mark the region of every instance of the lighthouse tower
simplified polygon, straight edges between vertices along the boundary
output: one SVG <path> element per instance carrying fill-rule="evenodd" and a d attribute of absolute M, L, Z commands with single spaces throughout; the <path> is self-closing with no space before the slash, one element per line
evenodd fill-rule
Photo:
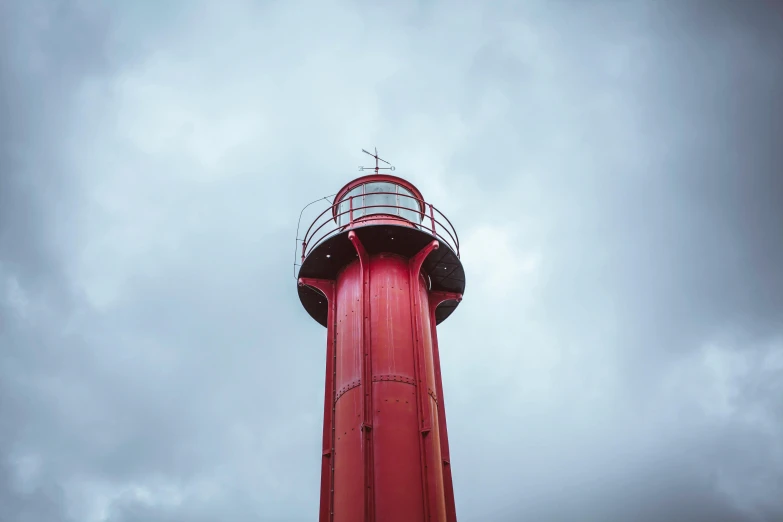
<path fill-rule="evenodd" d="M 365 151 L 375 159 L 374 173 L 360 177 L 342 187 L 332 202 L 302 236 L 298 284 L 299 299 L 312 318 L 327 328 L 326 370 L 320 508 L 320 522 L 456 522 L 456 517 L 436 326 L 452 314 L 465 292 L 465 273 L 459 258 L 459 237 L 447 218 L 423 198 L 418 189 L 406 180 L 386 173 L 395 169 L 375 154 Z"/>

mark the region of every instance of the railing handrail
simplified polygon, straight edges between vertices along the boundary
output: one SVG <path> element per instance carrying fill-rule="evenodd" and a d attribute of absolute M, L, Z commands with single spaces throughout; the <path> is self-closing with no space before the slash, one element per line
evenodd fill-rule
<path fill-rule="evenodd" d="M 450 246 L 459 258 L 459 239 L 456 229 L 446 215 L 431 204 L 415 196 L 394 192 L 374 192 L 366 194 L 347 195 L 340 200 L 330 201 L 324 197 L 307 204 L 302 211 L 297 228 L 297 251 L 301 248 L 301 263 L 319 245 L 334 234 L 353 226 L 359 221 L 386 217 L 403 221 L 408 224 L 413 224 L 416 228 L 429 234 Z M 417 209 L 395 204 L 383 203 L 354 207 L 354 198 L 383 195 L 391 195 L 415 200 L 418 204 Z M 322 200 L 326 201 L 329 205 L 312 220 L 303 237 L 299 236 L 302 214 L 307 207 Z M 388 214 L 381 212 L 367 214 L 365 210 L 375 208 L 394 209 L 398 214 Z M 401 211 L 411 212 L 419 216 L 418 222 L 403 217 Z M 316 234 L 331 222 L 333 226 L 316 239 Z M 339 206 L 348 201 L 348 209 L 339 212 Z M 340 217 L 349 215 L 349 222 L 340 224 Z M 360 211 L 362 215 L 357 218 L 353 214 Z M 294 266 L 296 278 L 296 267 L 301 265 L 295 261 Z M 441 230 L 447 235 L 448 239 L 440 232 Z M 427 221 L 431 222 L 429 226 L 424 225 Z"/>
<path fill-rule="evenodd" d="M 410 211 L 425 216 L 424 212 L 393 205 L 382 204 L 376 205 L 366 205 L 361 207 L 351 208 L 347 211 L 345 211 L 335 214 L 335 219 L 343 215 L 349 214 L 358 210 L 363 210 L 369 208 L 396 208 Z M 322 236 L 315 242 L 306 242 L 306 235 L 305 243 L 311 245 L 306 249 L 305 257 L 311 253 L 312 249 L 332 233 L 349 226 L 351 226 L 351 222 L 341 225 L 338 222 L 335 228 L 331 230 Z M 399 215 L 387 214 L 381 212 L 377 213 L 364 215 L 358 219 L 374 219 L 368 216 L 387 216 L 400 220 L 404 221 L 408 223 L 413 223 L 412 221 L 404 218 Z M 314 237 L 316 232 L 334 220 L 324 221 L 318 228 L 317 227 L 309 237 L 311 239 Z M 357 219 L 354 219 L 353 223 L 356 223 Z"/>

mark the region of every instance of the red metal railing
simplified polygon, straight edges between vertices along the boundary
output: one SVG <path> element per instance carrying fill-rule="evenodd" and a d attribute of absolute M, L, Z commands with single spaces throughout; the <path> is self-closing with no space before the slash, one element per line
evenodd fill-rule
<path fill-rule="evenodd" d="M 340 201 L 329 204 L 312 222 L 303 236 L 299 237 L 299 224 L 297 228 L 297 251 L 301 263 L 321 243 L 331 237 L 366 220 L 381 219 L 386 220 L 400 220 L 407 226 L 412 226 L 429 234 L 440 241 L 450 246 L 459 258 L 459 239 L 455 229 L 447 217 L 431 204 L 412 196 L 395 192 L 372 192 L 372 193 L 348 196 Z M 384 195 L 409 198 L 415 201 L 415 208 L 387 203 L 366 205 L 364 198 L 371 198 Z M 325 197 L 309 204 L 305 208 L 320 201 L 329 202 Z M 406 218 L 404 214 L 417 217 L 418 221 Z M 349 207 L 343 211 L 338 210 L 347 202 Z M 367 209 L 384 209 L 372 211 L 368 213 Z M 296 267 L 301 264 L 294 262 L 296 275 Z"/>

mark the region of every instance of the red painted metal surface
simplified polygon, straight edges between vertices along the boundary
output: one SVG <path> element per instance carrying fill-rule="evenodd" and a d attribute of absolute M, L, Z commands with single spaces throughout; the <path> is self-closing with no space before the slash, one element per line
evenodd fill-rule
<path fill-rule="evenodd" d="M 349 226 L 347 236 L 356 251 L 356 258 L 341 269 L 334 280 L 300 278 L 299 283 L 317 289 L 328 301 L 326 381 L 324 416 L 320 522 L 456 522 L 456 517 L 434 310 L 445 300 L 460 300 L 462 295 L 429 290 L 427 276 L 422 269 L 425 259 L 439 248 L 439 241 L 434 239 L 415 255 L 407 257 L 395 253 L 393 244 L 386 252 L 368 253 L 357 234 Z M 340 192 L 345 193 L 357 184 L 355 180 Z"/>
<path fill-rule="evenodd" d="M 329 521 L 333 503 L 333 468 L 332 464 L 334 452 L 334 408 L 336 400 L 335 378 L 336 364 L 335 335 L 336 306 L 334 281 L 308 278 L 302 278 L 301 283 L 311 286 L 322 292 L 328 301 L 329 310 L 328 315 L 326 371 L 325 382 L 324 417 L 322 452 L 322 465 L 319 522 Z"/>
<path fill-rule="evenodd" d="M 431 329 L 433 363 L 437 401 L 439 439 L 442 464 L 444 495 L 446 514 L 446 522 L 456 522 L 456 513 L 451 468 L 447 428 L 445 412 L 445 404 L 443 391 L 439 350 L 436 327 Z M 462 295 L 447 292 L 430 292 L 430 324 L 435 325 L 435 310 L 439 304 L 447 300 L 461 301 Z"/>

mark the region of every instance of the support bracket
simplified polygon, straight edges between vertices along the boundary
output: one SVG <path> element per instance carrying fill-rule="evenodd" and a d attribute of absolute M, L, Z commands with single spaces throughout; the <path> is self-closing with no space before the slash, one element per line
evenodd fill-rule
<path fill-rule="evenodd" d="M 373 522 L 375 518 L 374 491 L 374 470 L 372 424 L 372 372 L 370 304 L 370 260 L 367 251 L 354 230 L 348 232 L 348 238 L 356 250 L 359 260 L 362 284 L 361 289 L 362 318 L 361 337 L 361 347 L 362 355 L 361 359 L 362 403 L 362 421 L 360 429 L 364 436 L 363 451 L 364 473 L 364 521 Z"/>
<path fill-rule="evenodd" d="M 417 403 L 420 437 L 420 457 L 422 465 L 422 482 L 425 516 L 425 520 L 429 520 L 432 515 L 437 512 L 437 502 L 434 496 L 434 479 L 431 475 L 432 471 L 427 471 L 427 464 L 432 454 L 431 439 L 428 435 L 432 429 L 432 417 L 427 390 L 427 378 L 425 350 L 423 341 L 424 330 L 421 321 L 422 305 L 420 297 L 420 277 L 422 265 L 429 254 L 440 247 L 438 240 L 432 240 L 408 261 L 411 320 L 413 335 Z"/>
<path fill-rule="evenodd" d="M 324 424 L 322 448 L 321 493 L 319 522 L 331 522 L 333 518 L 334 494 L 334 468 L 335 436 L 335 405 L 336 359 L 336 323 L 335 281 L 331 280 L 302 277 L 298 279 L 299 286 L 306 286 L 316 289 L 324 295 L 328 303 L 327 336 L 327 343 L 324 409 Z"/>
<path fill-rule="evenodd" d="M 434 310 L 442 303 L 448 301 L 454 301 L 461 302 L 463 297 L 461 293 L 457 293 L 444 291 L 429 291 L 429 301 L 431 309 Z"/>
<path fill-rule="evenodd" d="M 409 264 L 411 269 L 417 276 L 427 256 L 433 251 L 439 249 L 439 242 L 436 240 L 434 240 L 429 243 L 417 253 L 414 257 L 410 259 Z"/>
<path fill-rule="evenodd" d="M 330 303 L 333 300 L 334 296 L 335 281 L 323 279 L 300 277 L 298 280 L 298 285 L 311 287 L 321 292 Z"/>

